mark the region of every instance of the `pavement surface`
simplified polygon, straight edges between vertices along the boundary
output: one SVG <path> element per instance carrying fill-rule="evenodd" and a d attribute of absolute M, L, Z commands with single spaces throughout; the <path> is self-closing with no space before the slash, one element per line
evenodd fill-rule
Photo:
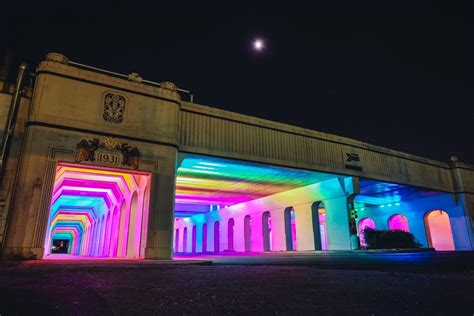
<path fill-rule="evenodd" d="M 208 260 L 216 264 L 261 265 L 281 265 L 304 266 L 313 266 L 321 268 L 342 269 L 357 269 L 391 271 L 422 271 L 426 272 L 433 271 L 452 271 L 456 272 L 465 271 L 474 271 L 474 251 L 448 251 L 444 252 L 426 251 L 356 251 L 309 251 L 303 252 L 239 253 L 227 253 L 218 255 L 199 255 L 185 254 L 175 255 L 175 259 L 182 260 Z"/>
<path fill-rule="evenodd" d="M 283 254 L 239 256 L 229 255 L 214 259 L 214 265 L 207 261 L 211 256 L 199 256 L 200 262 L 189 256 L 176 261 L 157 261 L 105 259 L 49 260 L 14 262 L 8 261 L 0 262 L 0 315 L 141 315 L 145 314 L 168 315 L 235 315 L 249 314 L 278 315 L 313 314 L 328 315 L 474 315 L 474 273 L 472 268 L 473 252 L 451 254 L 441 253 L 409 254 L 417 256 L 418 260 L 407 259 L 407 254 L 356 254 L 351 257 L 350 253 L 326 254 Z M 399 268 L 404 265 L 419 267 L 413 269 Z"/>

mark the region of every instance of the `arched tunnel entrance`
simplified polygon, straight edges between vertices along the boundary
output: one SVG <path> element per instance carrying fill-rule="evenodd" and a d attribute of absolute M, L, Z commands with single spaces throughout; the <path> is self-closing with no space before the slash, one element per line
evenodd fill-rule
<path fill-rule="evenodd" d="M 144 240 L 147 226 L 142 224 L 147 221 L 148 213 L 148 201 L 147 190 L 150 180 L 150 175 L 146 173 L 117 169 L 112 169 L 70 164 L 59 164 L 56 171 L 44 247 L 44 258 L 61 257 L 67 258 L 84 257 L 120 257 L 139 258 L 144 256 Z"/>

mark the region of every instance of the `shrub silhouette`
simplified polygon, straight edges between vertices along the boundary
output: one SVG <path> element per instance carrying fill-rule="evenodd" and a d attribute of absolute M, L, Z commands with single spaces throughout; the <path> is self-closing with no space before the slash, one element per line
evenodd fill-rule
<path fill-rule="evenodd" d="M 401 230 L 377 230 L 367 227 L 363 230 L 364 238 L 366 245 L 365 249 L 382 249 L 405 248 L 420 248 L 421 244 L 417 243 L 414 236 L 410 232 L 406 232 Z"/>

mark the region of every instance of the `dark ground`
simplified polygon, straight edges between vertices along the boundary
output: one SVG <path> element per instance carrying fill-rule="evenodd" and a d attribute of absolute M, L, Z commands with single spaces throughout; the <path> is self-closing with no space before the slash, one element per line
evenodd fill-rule
<path fill-rule="evenodd" d="M 119 315 L 154 314 L 164 315 L 199 314 L 285 314 L 392 315 L 406 314 L 447 315 L 474 315 L 474 274 L 472 270 L 472 252 L 448 260 L 445 254 L 441 260 L 433 259 L 433 254 L 425 254 L 426 273 L 420 267 L 410 270 L 397 264 L 404 255 L 391 254 L 393 265 L 388 262 L 377 267 L 366 266 L 367 270 L 361 269 L 361 258 L 353 261 L 353 270 L 350 266 L 318 264 L 318 260 L 310 260 L 307 266 L 302 265 L 302 259 L 295 259 L 301 265 L 271 265 L 274 259 L 267 260 L 270 265 L 256 264 L 174 264 L 149 261 L 101 260 L 80 260 L 72 261 L 58 260 L 28 261 L 19 263 L 3 262 L 0 268 L 0 315 L 29 314 L 51 315 L 56 314 L 115 314 Z M 335 259 L 348 264 L 348 258 L 346 254 L 343 259 Z M 235 260 L 248 261 L 246 256 Z M 376 255 L 365 255 L 369 260 Z M 435 270 L 429 263 L 434 262 Z M 305 254 L 310 257 L 318 256 Z"/>

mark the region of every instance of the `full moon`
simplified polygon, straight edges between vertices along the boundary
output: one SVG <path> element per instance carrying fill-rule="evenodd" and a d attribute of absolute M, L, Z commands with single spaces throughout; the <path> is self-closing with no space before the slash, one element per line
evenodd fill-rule
<path fill-rule="evenodd" d="M 253 48 L 257 51 L 262 51 L 264 47 L 264 43 L 263 40 L 259 39 L 255 39 L 253 43 Z"/>

